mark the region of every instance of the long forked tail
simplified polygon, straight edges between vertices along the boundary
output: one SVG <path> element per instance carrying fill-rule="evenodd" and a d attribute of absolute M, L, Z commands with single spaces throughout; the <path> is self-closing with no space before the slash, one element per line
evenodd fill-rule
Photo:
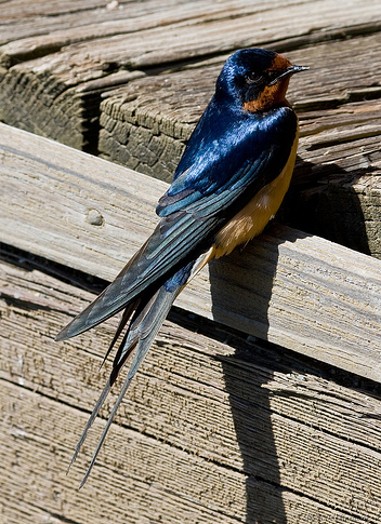
<path fill-rule="evenodd" d="M 122 340 L 115 358 L 112 371 L 108 380 L 93 410 L 75 449 L 69 468 L 76 459 L 85 440 L 88 432 L 101 408 L 124 363 L 130 354 L 135 350 L 133 358 L 126 378 L 100 437 L 88 468 L 80 484 L 80 488 L 84 485 L 94 465 L 95 461 L 119 406 L 130 384 L 146 355 L 161 326 L 168 314 L 173 302 L 181 290 L 182 285 L 168 291 L 163 285 L 152 297 L 143 303 L 138 304 L 127 331 Z M 117 332 L 119 335 L 127 320 L 128 314 L 123 316 Z M 113 341 L 111 346 L 115 345 L 115 336 Z"/>

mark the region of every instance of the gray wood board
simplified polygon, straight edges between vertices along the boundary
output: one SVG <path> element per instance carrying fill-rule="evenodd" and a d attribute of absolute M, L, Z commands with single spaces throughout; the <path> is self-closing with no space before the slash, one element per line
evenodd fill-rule
<path fill-rule="evenodd" d="M 380 353 L 381 263 L 377 260 L 319 238 L 285 227 L 273 227 L 244 250 L 213 264 L 196 278 L 179 297 L 177 304 L 186 310 L 217 321 L 352 372 L 379 381 L 381 377 Z M 0 241 L 65 265 L 108 280 L 112 279 L 153 229 L 156 219 L 153 209 L 158 198 L 167 187 L 165 183 L 53 142 L 1 124 L 0 129 L 1 174 L 2 186 L 0 215 L 1 225 Z"/>
<path fill-rule="evenodd" d="M 63 344 L 53 341 L 56 331 L 92 298 L 90 294 L 42 273 L 0 263 L 1 312 L 0 349 L 0 470 L 2 516 L 8 524 L 50 521 L 82 523 L 121 522 L 211 523 L 286 522 L 333 524 L 378 524 L 381 496 L 379 468 L 381 448 L 380 427 L 380 397 L 363 380 L 341 374 L 278 348 L 260 346 L 215 325 L 201 327 L 197 320 L 178 323 L 167 321 L 123 402 L 95 468 L 85 488 L 78 492 L 77 487 L 104 420 L 97 421 L 81 456 L 67 476 L 66 469 L 77 439 L 110 369 L 109 362 L 100 372 L 99 367 L 116 323 L 101 326 L 81 337 Z M 106 416 L 117 394 L 114 390 L 102 413 L 102 418 Z"/>

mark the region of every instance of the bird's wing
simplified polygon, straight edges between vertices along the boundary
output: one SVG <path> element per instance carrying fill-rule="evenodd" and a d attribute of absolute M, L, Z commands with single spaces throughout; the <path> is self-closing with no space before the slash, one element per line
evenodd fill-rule
<path fill-rule="evenodd" d="M 229 123 L 229 127 L 220 133 L 220 140 L 190 141 L 189 146 L 192 150 L 198 147 L 198 152 L 193 163 L 178 175 L 164 196 L 160 199 L 157 212 L 161 219 L 153 234 L 108 287 L 57 336 L 58 340 L 69 338 L 87 330 L 112 316 L 127 306 L 141 294 L 155 292 L 168 278 L 185 264 L 195 259 L 212 244 L 215 233 L 247 203 L 258 190 L 275 178 L 281 171 L 288 159 L 296 130 L 296 117 L 291 109 L 283 107 L 274 112 L 273 124 L 260 118 Z"/>

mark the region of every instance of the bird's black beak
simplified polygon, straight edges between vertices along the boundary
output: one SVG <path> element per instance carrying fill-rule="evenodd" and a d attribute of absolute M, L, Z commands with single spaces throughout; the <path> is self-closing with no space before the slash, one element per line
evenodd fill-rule
<path fill-rule="evenodd" d="M 310 69 L 308 68 L 310 67 L 306 66 L 292 65 L 285 70 L 279 74 L 268 83 L 268 85 L 273 85 L 279 81 L 281 79 L 287 76 L 289 76 L 298 72 L 299 72 Z"/>

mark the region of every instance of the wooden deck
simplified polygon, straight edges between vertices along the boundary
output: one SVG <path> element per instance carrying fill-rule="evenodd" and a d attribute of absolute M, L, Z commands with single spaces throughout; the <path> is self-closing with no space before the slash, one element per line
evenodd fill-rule
<path fill-rule="evenodd" d="M 37 2 L 10 0 L 1 3 L 0 30 L 0 191 L 0 410 L 0 523 L 177 523 L 379 524 L 381 511 L 381 230 L 380 212 L 381 46 L 379 2 L 351 0 L 342 6 L 327 0 L 185 2 L 164 0 L 128 1 L 73 0 Z M 291 82 L 290 99 L 300 116 L 302 136 L 293 186 L 277 220 L 256 243 L 204 271 L 179 298 L 121 408 L 88 485 L 79 492 L 77 486 L 103 421 L 98 420 L 81 457 L 67 477 L 66 471 L 72 450 L 110 368 L 98 369 L 116 322 L 111 322 L 62 345 L 52 341 L 60 328 L 92 298 L 91 293 L 113 277 L 153 228 L 155 202 L 164 191 L 186 141 L 213 90 L 214 81 L 226 56 L 236 48 L 259 45 L 285 52 L 295 62 L 312 66 L 310 71 Z M 101 414 L 106 417 L 114 394 Z"/>

